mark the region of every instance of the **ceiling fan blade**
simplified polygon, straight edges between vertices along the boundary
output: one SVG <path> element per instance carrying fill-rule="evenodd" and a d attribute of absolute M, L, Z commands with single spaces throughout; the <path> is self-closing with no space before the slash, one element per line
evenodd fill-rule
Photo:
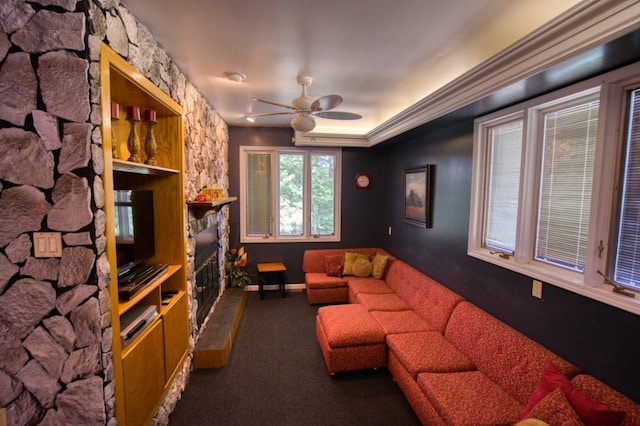
<path fill-rule="evenodd" d="M 254 98 L 254 100 L 260 102 L 289 109 L 296 110 L 293 106 L 280 103 L 262 99 L 258 98 Z"/>
<path fill-rule="evenodd" d="M 261 117 L 279 115 L 287 115 L 296 114 L 296 111 L 292 111 L 288 112 L 284 112 L 266 113 L 254 114 L 250 114 L 249 117 L 257 118 Z"/>
<path fill-rule="evenodd" d="M 318 117 L 327 119 L 344 120 L 355 120 L 363 118 L 361 115 L 355 113 L 339 111 L 325 111 L 323 112 L 316 112 L 312 114 Z"/>
<path fill-rule="evenodd" d="M 329 110 L 335 108 L 340 105 L 343 101 L 342 97 L 338 95 L 328 95 L 320 98 L 314 101 L 311 105 L 311 111 L 316 112 Z"/>

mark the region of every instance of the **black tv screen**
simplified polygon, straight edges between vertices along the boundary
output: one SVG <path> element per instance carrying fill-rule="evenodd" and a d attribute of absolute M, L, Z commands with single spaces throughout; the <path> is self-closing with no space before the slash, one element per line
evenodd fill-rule
<path fill-rule="evenodd" d="M 114 190 L 114 219 L 116 243 L 117 263 L 118 268 L 130 263 L 143 262 L 155 255 L 153 192 L 149 190 Z"/>

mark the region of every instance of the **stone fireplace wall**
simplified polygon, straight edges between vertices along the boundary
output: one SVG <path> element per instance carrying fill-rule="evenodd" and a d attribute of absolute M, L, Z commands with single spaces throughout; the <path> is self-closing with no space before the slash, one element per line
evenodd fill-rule
<path fill-rule="evenodd" d="M 111 357 L 112 330 L 110 324 L 111 302 L 107 288 L 111 274 L 106 256 L 104 197 L 102 181 L 103 165 L 100 129 L 99 45 L 103 40 L 185 108 L 185 195 L 192 200 L 201 188 L 216 183 L 228 189 L 228 128 L 148 31 L 118 0 L 4 0 L 0 2 L 0 407 L 6 408 L 9 424 L 115 424 L 114 378 Z M 33 232 L 61 232 L 63 249 L 61 258 L 34 258 L 32 242 Z M 188 359 L 153 422 L 164 425 L 187 381 L 192 362 Z M 191 348 L 197 339 L 193 263 L 194 245 L 185 222 L 189 269 Z M 227 208 L 217 214 L 223 248 L 228 244 Z"/>

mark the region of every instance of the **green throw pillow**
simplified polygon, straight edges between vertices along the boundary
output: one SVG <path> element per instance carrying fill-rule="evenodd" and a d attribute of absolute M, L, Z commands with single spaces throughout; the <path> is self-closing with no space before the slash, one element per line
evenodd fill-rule
<path fill-rule="evenodd" d="M 343 275 L 353 275 L 353 265 L 356 260 L 360 258 L 367 260 L 369 260 L 368 256 L 364 254 L 345 252 L 345 259 L 343 271 Z"/>
<path fill-rule="evenodd" d="M 388 256 L 386 256 L 376 253 L 372 261 L 372 274 L 371 272 L 372 277 L 380 279 L 383 277 L 388 260 Z"/>

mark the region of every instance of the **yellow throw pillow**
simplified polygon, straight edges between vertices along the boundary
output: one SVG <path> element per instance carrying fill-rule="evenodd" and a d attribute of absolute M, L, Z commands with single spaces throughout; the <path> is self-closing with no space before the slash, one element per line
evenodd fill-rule
<path fill-rule="evenodd" d="M 371 275 L 375 278 L 380 279 L 383 277 L 388 260 L 388 256 L 386 256 L 376 253 L 372 261 L 372 271 Z"/>
<path fill-rule="evenodd" d="M 345 259 L 343 271 L 343 275 L 353 275 L 353 265 L 356 260 L 361 258 L 368 261 L 369 257 L 365 254 L 355 253 L 345 252 Z"/>

